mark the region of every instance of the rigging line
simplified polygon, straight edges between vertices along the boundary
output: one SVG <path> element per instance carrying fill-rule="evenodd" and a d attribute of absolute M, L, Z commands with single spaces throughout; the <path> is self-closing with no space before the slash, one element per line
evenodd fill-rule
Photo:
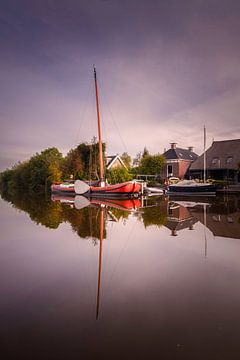
<path fill-rule="evenodd" d="M 116 270 L 124 251 L 126 250 L 130 237 L 130 236 L 135 228 L 136 224 L 136 221 L 132 226 L 132 227 L 129 233 L 121 250 L 115 265 L 113 269 L 112 274 L 110 275 L 108 283 L 106 289 L 106 293 L 108 293 L 109 288 L 113 278 L 116 272 Z M 104 295 L 103 298 L 104 300 Z"/>
<path fill-rule="evenodd" d="M 106 98 L 105 93 L 102 87 L 101 86 L 101 82 L 100 85 L 102 97 L 110 115 L 112 122 L 114 125 L 116 129 L 122 143 L 123 147 L 126 152 L 128 152 L 127 146 L 126 145 L 122 137 L 120 132 L 119 127 L 118 127 L 113 115 L 113 112 L 112 112 L 109 104 L 107 100 L 107 96 Z"/>
<path fill-rule="evenodd" d="M 78 128 L 76 134 L 75 132 L 74 142 L 75 146 L 77 146 L 79 142 L 79 141 L 83 141 L 81 140 L 79 140 L 79 135 L 84 123 L 85 117 L 86 119 L 87 108 L 89 104 L 89 100 L 91 92 L 91 89 L 90 82 L 88 86 L 87 85 L 86 99 L 85 103 L 81 109 L 82 109 L 82 112 L 80 112 L 78 118 L 83 120 L 78 121 L 80 122 L 79 123 Z"/>

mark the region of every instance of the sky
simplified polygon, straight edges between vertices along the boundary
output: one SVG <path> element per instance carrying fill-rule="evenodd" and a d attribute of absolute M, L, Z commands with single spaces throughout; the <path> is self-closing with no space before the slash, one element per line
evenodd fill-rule
<path fill-rule="evenodd" d="M 46 148 L 56 146 L 64 155 L 81 142 L 90 142 L 97 133 L 96 110 L 94 94 L 93 65 L 96 66 L 99 85 L 100 107 L 102 122 L 103 141 L 107 142 L 107 153 L 111 155 L 127 151 L 133 157 L 146 146 L 150 153 L 160 153 L 169 148 L 169 142 L 176 142 L 182 149 L 192 145 L 196 153 L 201 154 L 203 150 L 203 125 L 207 130 L 207 147 L 214 141 L 240 138 L 240 2 L 231 0 L 36 0 L 0 0 L 0 155 L 0 171 L 30 157 Z"/>

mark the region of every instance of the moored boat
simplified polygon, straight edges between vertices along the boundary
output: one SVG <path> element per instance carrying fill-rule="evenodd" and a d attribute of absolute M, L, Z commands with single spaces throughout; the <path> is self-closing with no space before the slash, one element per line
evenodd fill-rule
<path fill-rule="evenodd" d="M 92 185 L 82 181 L 76 180 L 74 184 L 68 184 L 64 183 L 54 184 L 51 187 L 52 192 L 71 193 L 81 195 L 85 195 L 88 197 L 102 197 L 112 198 L 116 197 L 135 198 L 140 195 L 142 189 L 142 185 L 136 181 L 129 181 L 122 183 L 112 185 L 108 185 L 105 178 L 104 174 L 103 157 L 102 144 L 101 131 L 100 112 L 98 94 L 98 89 L 96 69 L 94 66 L 94 79 L 95 89 L 96 105 L 97 113 L 98 135 L 99 151 L 100 179 L 97 185 Z"/>
<path fill-rule="evenodd" d="M 91 197 L 134 197 L 138 196 L 138 195 L 141 190 L 141 184 L 140 184 L 135 181 L 130 181 L 122 183 L 113 185 L 99 186 L 90 186 L 90 189 L 88 195 Z"/>
<path fill-rule="evenodd" d="M 213 184 L 207 183 L 198 183 L 192 180 L 182 180 L 184 181 L 180 181 L 176 184 L 169 185 L 167 190 L 167 194 L 170 195 L 185 195 L 208 196 L 212 196 L 216 195 L 216 188 Z"/>
<path fill-rule="evenodd" d="M 55 183 L 51 185 L 51 192 L 54 193 L 64 193 L 71 194 L 75 195 L 75 191 L 74 182 L 65 182 L 61 183 Z"/>

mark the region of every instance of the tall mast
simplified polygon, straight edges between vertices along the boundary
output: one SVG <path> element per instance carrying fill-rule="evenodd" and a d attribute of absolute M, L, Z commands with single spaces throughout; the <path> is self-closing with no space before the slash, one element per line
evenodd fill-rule
<path fill-rule="evenodd" d="M 204 124 L 204 174 L 203 172 L 204 180 L 204 184 L 206 181 L 206 128 Z"/>
<path fill-rule="evenodd" d="M 94 66 L 94 79 L 95 85 L 96 103 L 97 112 L 98 130 L 99 149 L 99 153 L 100 171 L 100 177 L 101 185 L 104 180 L 103 165 L 103 161 L 102 144 L 101 133 L 100 114 L 99 106 L 98 91 L 98 87 L 97 80 L 96 69 Z"/>

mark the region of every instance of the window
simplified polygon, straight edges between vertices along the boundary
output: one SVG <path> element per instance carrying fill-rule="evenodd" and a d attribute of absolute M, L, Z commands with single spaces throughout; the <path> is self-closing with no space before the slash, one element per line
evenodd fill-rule
<path fill-rule="evenodd" d="M 167 170 L 167 176 L 170 177 L 173 175 L 173 169 L 172 165 L 168 165 Z"/>
<path fill-rule="evenodd" d="M 227 157 L 226 162 L 228 164 L 230 164 L 232 162 L 233 158 L 234 157 L 231 156 Z"/>
<path fill-rule="evenodd" d="M 212 159 L 212 164 L 217 164 L 220 160 L 220 159 L 216 157 Z"/>

